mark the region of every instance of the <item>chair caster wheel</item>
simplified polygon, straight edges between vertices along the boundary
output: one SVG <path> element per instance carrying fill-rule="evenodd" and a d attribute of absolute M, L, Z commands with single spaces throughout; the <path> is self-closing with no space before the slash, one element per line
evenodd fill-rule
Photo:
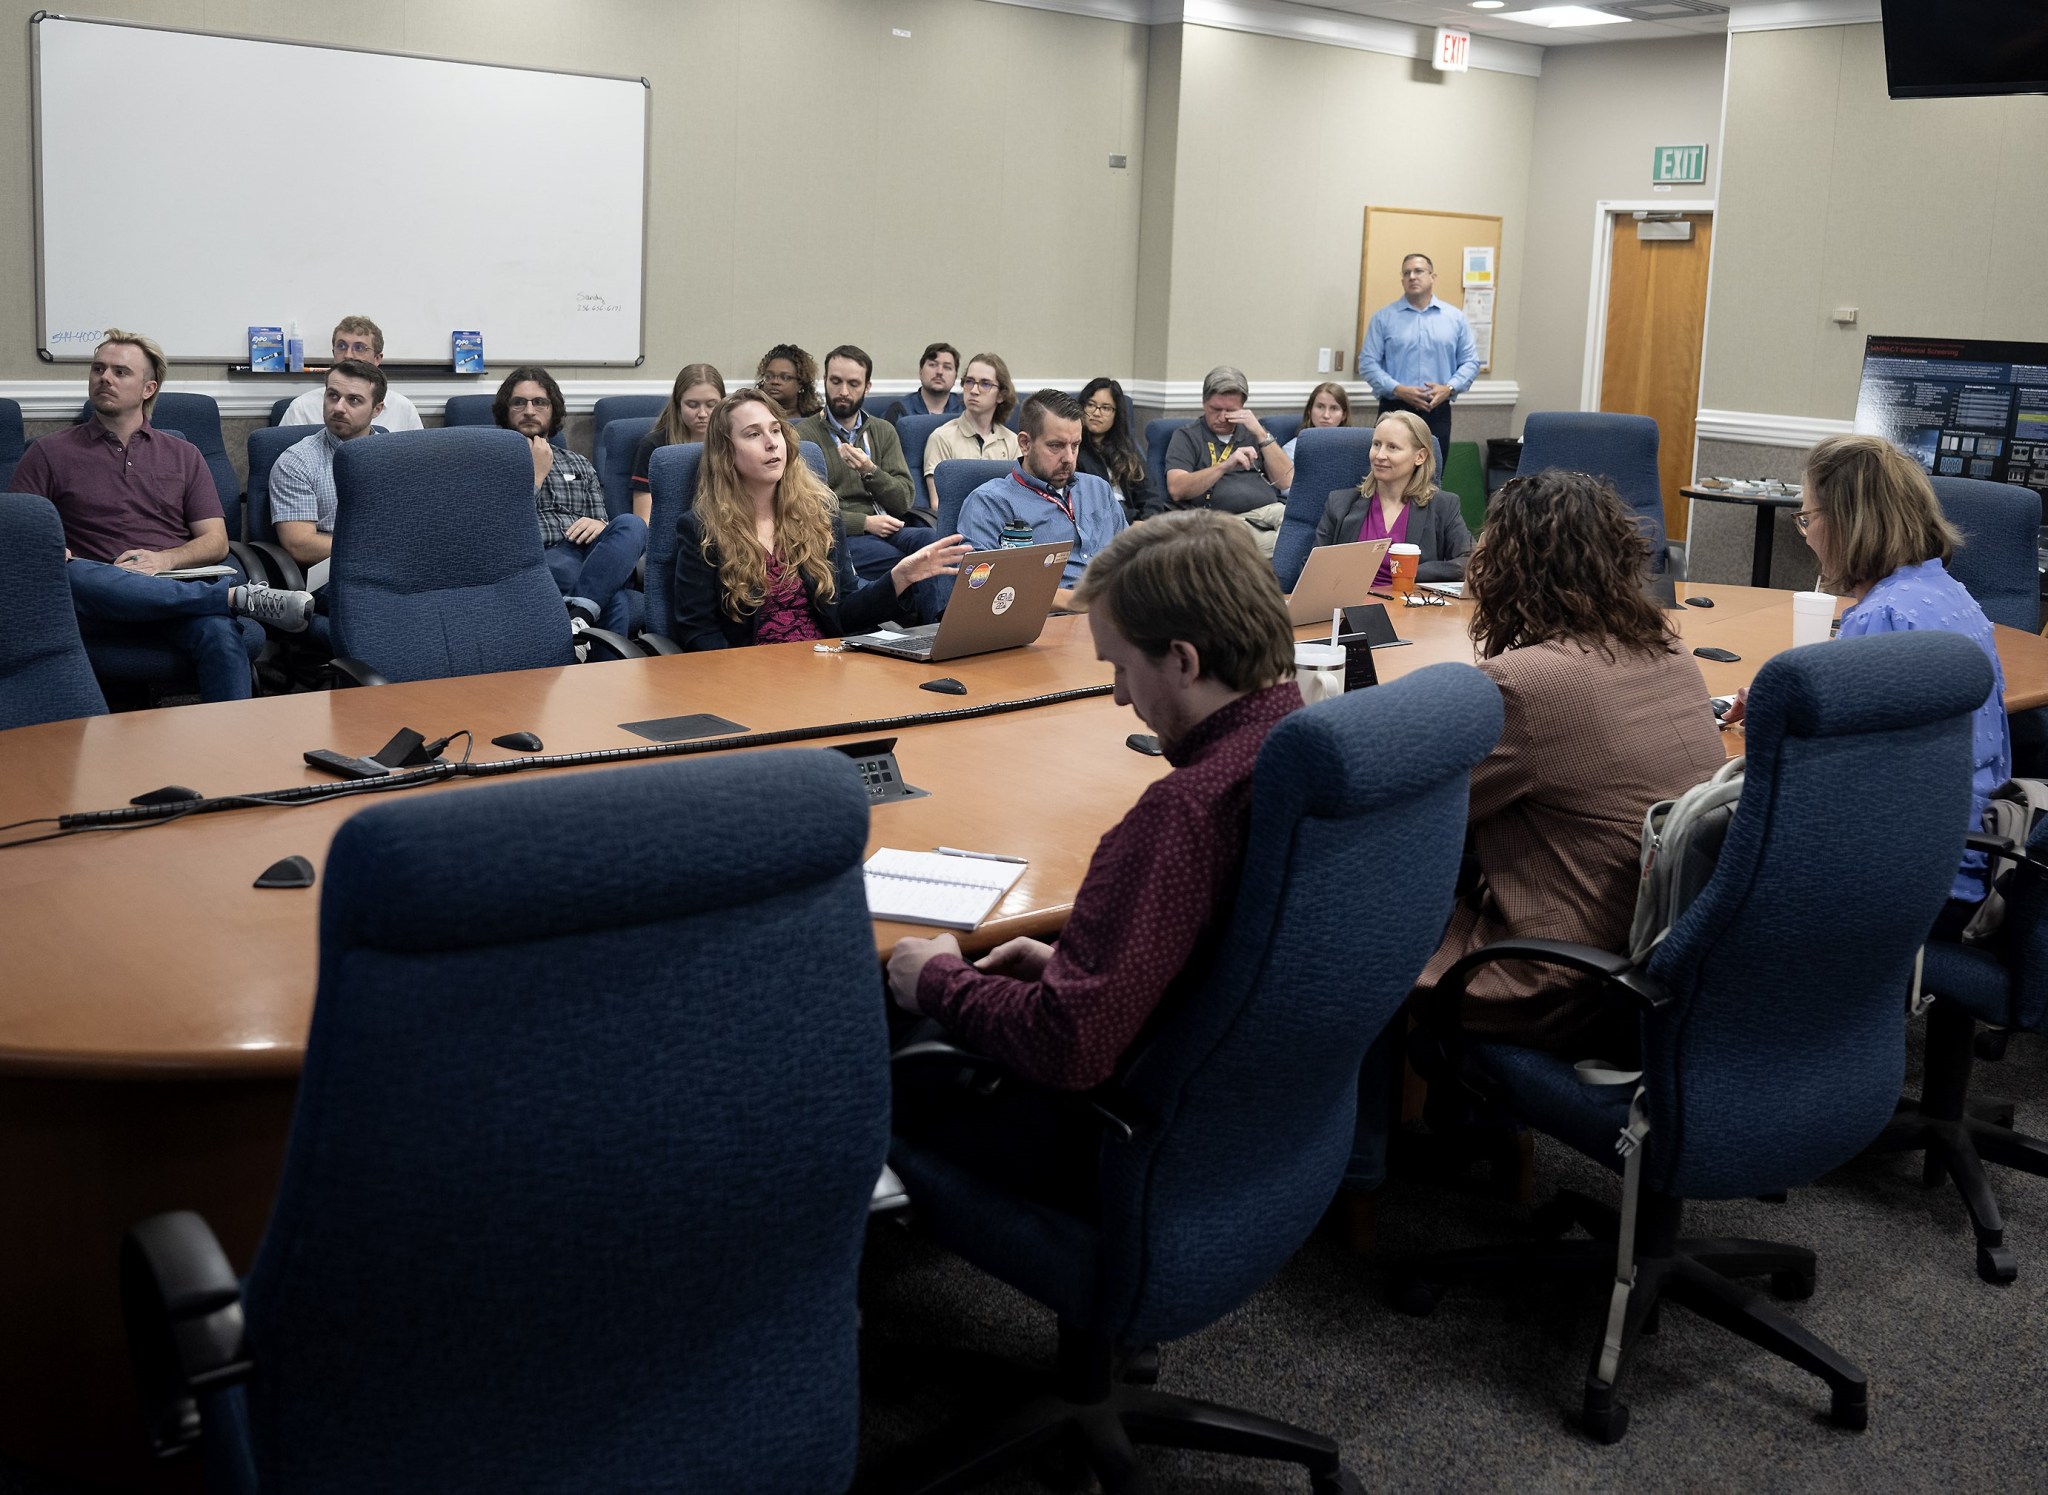
<path fill-rule="evenodd" d="M 1391 1306 L 1404 1315 L 1419 1318 L 1429 1317 L 1440 1303 L 1444 1291 L 1441 1285 L 1417 1279 L 1395 1281 L 1390 1296 Z"/>
<path fill-rule="evenodd" d="M 1581 1426 L 1585 1433 L 1595 1441 L 1605 1446 L 1611 1446 L 1621 1441 L 1628 1429 L 1630 1413 L 1627 1405 L 1610 1401 L 1597 1408 L 1589 1405 L 1581 1412 Z"/>
<path fill-rule="evenodd" d="M 1810 1270 L 1785 1270 L 1771 1273 L 1770 1288 L 1773 1297 L 1781 1301 L 1804 1301 L 1812 1297 L 1816 1286 L 1816 1274 Z"/>
<path fill-rule="evenodd" d="M 1833 1394 L 1828 1420 L 1834 1426 L 1846 1431 L 1861 1432 L 1866 1430 L 1868 1422 L 1867 1389 L 1857 1388 L 1852 1391 L 1837 1391 Z"/>
<path fill-rule="evenodd" d="M 1355 1476 L 1341 1468 L 1333 1474 L 1311 1474 L 1311 1495 L 1360 1495 L 1362 1487 Z"/>
<path fill-rule="evenodd" d="M 1987 1282 L 1999 1285 L 2009 1284 L 2017 1277 L 2017 1258 L 2011 1247 L 2004 1245 L 1980 1245 L 1977 1250 L 1977 1270 L 1980 1277 Z"/>

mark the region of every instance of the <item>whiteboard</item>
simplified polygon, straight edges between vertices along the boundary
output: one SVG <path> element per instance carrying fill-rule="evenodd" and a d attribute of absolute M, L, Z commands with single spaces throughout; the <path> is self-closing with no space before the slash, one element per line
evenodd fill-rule
<path fill-rule="evenodd" d="M 369 315 L 384 331 L 388 361 L 450 363 L 453 330 L 481 330 L 487 363 L 638 364 L 643 350 L 644 217 L 649 89 L 645 82 L 143 27 L 41 14 L 34 25 L 39 354 L 46 360 L 88 360 L 107 326 L 151 335 L 174 361 L 246 363 L 248 326 L 299 323 L 309 355 L 324 361 L 333 324 L 346 314 Z"/>

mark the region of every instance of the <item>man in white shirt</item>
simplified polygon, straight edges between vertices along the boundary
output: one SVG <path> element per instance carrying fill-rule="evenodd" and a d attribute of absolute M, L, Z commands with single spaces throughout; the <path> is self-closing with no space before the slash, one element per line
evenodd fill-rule
<path fill-rule="evenodd" d="M 384 338 L 380 328 L 367 317 L 351 315 L 340 320 L 333 329 L 331 349 L 335 361 L 354 360 L 377 368 L 383 362 Z M 375 422 L 388 432 L 422 430 L 422 423 L 413 403 L 401 393 L 387 388 L 382 411 Z M 325 388 L 309 390 L 294 400 L 279 425 L 316 425 L 325 424 Z"/>

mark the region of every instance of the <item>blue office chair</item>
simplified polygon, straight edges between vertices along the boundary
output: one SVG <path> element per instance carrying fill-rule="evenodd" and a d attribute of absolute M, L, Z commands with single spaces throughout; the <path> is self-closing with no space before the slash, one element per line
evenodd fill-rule
<path fill-rule="evenodd" d="M 859 776 L 842 754 L 796 751 L 521 782 L 372 806 L 342 824 L 325 861 L 319 983 L 287 1157 L 267 1230 L 243 1284 L 197 1214 L 158 1215 L 130 1230 L 123 1247 L 124 1288 L 153 1440 L 164 1453 L 203 1438 L 213 1490 L 618 1489 L 785 1492 L 843 1490 L 853 1472 L 858 1430 L 856 1283 L 870 1197 L 887 1148 L 887 1043 L 860 869 L 869 815 Z"/>
<path fill-rule="evenodd" d="M 631 481 L 633 456 L 638 444 L 654 426 L 658 417 L 629 415 L 612 417 L 596 435 L 594 457 L 608 513 L 613 517 L 632 511 Z"/>
<path fill-rule="evenodd" d="M 668 402 L 668 396 L 659 394 L 642 394 L 638 395 L 619 395 L 600 397 L 593 403 L 593 450 L 605 431 L 614 421 L 631 418 L 658 418 Z"/>
<path fill-rule="evenodd" d="M 345 445 L 336 456 L 337 511 L 328 593 L 337 671 L 354 683 L 374 684 L 563 665 L 576 661 L 563 601 L 545 563 L 533 507 L 532 460 L 520 436 L 494 428 L 393 433 Z M 619 657 L 639 654 L 618 640 Z"/>
<path fill-rule="evenodd" d="M 448 397 L 444 403 L 443 426 L 495 426 L 495 418 L 493 412 L 495 394 L 467 394 Z"/>
<path fill-rule="evenodd" d="M 1314 545 L 1314 533 L 1332 491 L 1357 486 L 1369 473 L 1372 432 L 1368 427 L 1310 428 L 1299 433 L 1295 455 L 1294 480 L 1287 499 L 1286 511 L 1276 539 L 1271 565 L 1283 591 L 1291 593 Z"/>
<path fill-rule="evenodd" d="M 912 474 L 916 491 L 913 507 L 929 511 L 931 501 L 926 489 L 924 470 L 925 451 L 932 433 L 957 417 L 949 415 L 910 415 L 897 421 L 895 427 L 907 469 Z"/>
<path fill-rule="evenodd" d="M 1146 422 L 1145 433 L 1147 467 L 1154 490 L 1170 503 L 1166 480 L 1165 460 L 1167 449 L 1174 431 L 1189 424 L 1189 420 L 1178 417 L 1160 417 Z"/>
<path fill-rule="evenodd" d="M 1584 472 L 1608 480 L 1633 512 L 1651 548 L 1653 574 L 1662 574 L 1668 564 L 1666 527 L 1658 463 L 1659 433 L 1655 420 L 1647 416 L 1586 412 L 1536 412 L 1526 418 L 1519 474 L 1532 475 L 1551 468 Z"/>
<path fill-rule="evenodd" d="M 295 590 L 304 588 L 304 571 L 278 542 L 270 512 L 269 483 L 271 470 L 284 451 L 324 429 L 319 425 L 262 427 L 249 432 L 247 451 L 248 489 L 246 515 L 249 549 L 260 558 L 263 574 L 260 578 L 271 585 Z"/>
<path fill-rule="evenodd" d="M 1586 946 L 1542 939 L 1498 941 L 1458 962 L 1435 993 L 1428 1027 L 1454 1052 L 1464 981 L 1478 966 L 1505 959 L 1548 961 L 1578 971 L 1641 1020 L 1642 1068 L 1639 1082 L 1581 1083 L 1570 1059 L 1500 1042 L 1470 1042 L 1463 1071 L 1484 1097 L 1611 1169 L 1622 1167 L 1616 1143 L 1626 1128 L 1640 1140 L 1640 1205 L 1626 1185 L 1621 1213 L 1569 1192 L 1538 1213 L 1539 1230 L 1554 1237 L 1579 1223 L 1601 1238 L 1457 1252 L 1413 1264 L 1399 1306 L 1427 1313 L 1448 1282 L 1493 1275 L 1583 1274 L 1615 1289 L 1605 1334 L 1584 1387 L 1583 1426 L 1603 1443 L 1619 1440 L 1629 1421 L 1615 1386 L 1639 1336 L 1665 1300 L 1678 1303 L 1823 1379 L 1831 1387 L 1833 1423 L 1858 1430 L 1867 1422 L 1866 1378 L 1851 1362 L 1733 1279 L 1769 1275 L 1776 1296 L 1804 1299 L 1815 1285 L 1813 1252 L 1772 1242 L 1680 1239 L 1684 1200 L 1749 1198 L 1805 1184 L 1852 1158 L 1883 1130 L 1897 1103 L 1904 1066 L 1903 999 L 1915 955 L 1949 894 L 1970 809 L 1971 715 L 1992 686 L 1990 663 L 1966 637 L 1928 630 L 1845 640 L 1780 653 L 1758 672 L 1748 700 L 1746 778 L 1711 877 L 1643 964 Z M 1617 1269 L 1617 1229 L 1633 1232 L 1633 1257 Z"/>
<path fill-rule="evenodd" d="M 231 542 L 243 539 L 242 483 L 225 448 L 218 405 L 211 395 L 169 391 L 158 394 L 150 418 L 153 426 L 176 431 L 199 449 L 217 489 Z"/>
<path fill-rule="evenodd" d="M 892 404 L 910 397 L 902 394 L 884 394 L 871 392 L 864 397 L 862 404 L 863 413 L 868 417 L 879 420 L 886 418 L 886 411 Z"/>
<path fill-rule="evenodd" d="M 1287 442 L 1296 438 L 1303 426 L 1302 418 L 1298 415 L 1291 414 L 1261 415 L 1261 423 L 1273 439 L 1284 446 Z"/>
<path fill-rule="evenodd" d="M 941 537 L 958 532 L 961 510 L 968 495 L 985 483 L 1002 477 L 1013 469 L 1011 462 L 975 459 L 949 459 L 938 463 L 932 474 L 938 502 L 934 532 Z M 950 598 L 954 579 L 942 576 L 932 580 L 934 605 L 942 608 Z"/>
<path fill-rule="evenodd" d="M 704 446 L 699 442 L 658 447 L 650 459 L 650 510 L 648 547 L 645 559 L 646 630 L 634 640 L 649 654 L 674 654 L 682 651 L 675 642 L 674 579 L 679 520 L 693 503 Z M 823 481 L 824 457 L 819 445 L 806 441 L 799 444 L 800 456 Z"/>
<path fill-rule="evenodd" d="M 2036 634 L 2041 629 L 2040 582 L 2037 555 L 2042 510 L 2041 495 L 2029 488 L 1974 479 L 1936 476 L 1930 480 L 1945 516 L 1962 532 L 1965 542 L 1950 559 L 1947 570 L 1970 594 L 1991 621 Z M 2048 708 L 2037 708 L 2010 715 L 2014 774 L 2035 777 L 2048 774 Z"/>
<path fill-rule="evenodd" d="M 14 470 L 26 450 L 24 421 L 19 403 L 11 399 L 0 399 L 0 492 L 5 492 Z"/>
<path fill-rule="evenodd" d="M 65 571 L 65 540 L 55 507 L 41 495 L 0 493 L 0 730 L 105 714 L 108 710 L 83 643 Z"/>
<path fill-rule="evenodd" d="M 2008 1283 L 2017 1276 L 2017 1256 L 2004 1241 L 2004 1220 L 1984 1167 L 1986 1161 L 2048 1178 L 2048 1142 L 2015 1132 L 2011 1103 L 1973 1101 L 1968 1090 L 1981 1021 L 2007 1034 L 2048 1030 L 2048 821 L 2043 822 L 2023 848 L 2001 846 L 1988 836 L 1971 836 L 1971 844 L 1993 851 L 2008 903 L 2004 925 L 1986 944 L 1932 941 L 1926 946 L 1922 990 L 1936 999 L 1928 1009 L 1921 1095 L 1906 1102 L 1871 1150 L 1876 1153 L 1923 1152 L 1923 1182 L 1933 1188 L 1946 1176 L 1953 1179 L 1973 1224 L 1978 1272 L 1987 1282 Z"/>
<path fill-rule="evenodd" d="M 284 396 L 273 401 L 268 418 L 268 425 L 274 427 L 281 425 L 285 415 L 295 400 L 296 396 Z"/>
<path fill-rule="evenodd" d="M 1353 1144 L 1359 1069 L 1367 1047 L 1398 1012 L 1450 913 L 1467 808 L 1468 773 L 1497 740 L 1503 717 L 1498 691 L 1469 665 L 1439 665 L 1289 716 L 1272 730 L 1253 772 L 1251 829 L 1242 879 L 1214 956 L 1191 977 L 1110 1086 L 1065 1100 L 1104 1116 L 1098 1154 L 1072 1161 L 1099 1179 L 1087 1216 L 1020 1195 L 992 1170 L 976 1169 L 915 1136 L 897 1136 L 890 1153 L 918 1225 L 976 1265 L 1053 1309 L 1059 1324 L 1057 1384 L 986 1438 L 962 1438 L 939 1459 L 945 1472 L 905 1488 L 954 1489 L 1075 1430 L 1107 1489 L 1133 1469 L 1133 1440 L 1304 1463 L 1318 1491 L 1356 1490 L 1331 1441 L 1263 1417 L 1134 1385 L 1111 1373 L 1115 1348 L 1185 1337 L 1248 1300 L 1299 1248 L 1333 1198 Z M 993 1066 L 939 1043 L 906 1047 L 897 1064 Z M 1393 860 L 1376 851 L 1392 843 L 1407 849 Z"/>

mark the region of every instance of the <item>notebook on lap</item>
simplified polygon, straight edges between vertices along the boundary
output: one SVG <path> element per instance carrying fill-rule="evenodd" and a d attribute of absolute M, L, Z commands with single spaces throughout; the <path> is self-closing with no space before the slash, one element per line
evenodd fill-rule
<path fill-rule="evenodd" d="M 886 628 L 844 639 L 846 648 L 920 662 L 937 662 L 1027 645 L 1039 638 L 1073 547 L 1070 542 L 972 552 L 962 560 L 947 607 L 938 624 L 904 629 Z"/>
<path fill-rule="evenodd" d="M 1391 542 L 1384 539 L 1316 547 L 1311 551 L 1292 593 L 1286 598 L 1290 620 L 1297 625 L 1329 622 L 1333 609 L 1356 605 L 1366 601 Z"/>

